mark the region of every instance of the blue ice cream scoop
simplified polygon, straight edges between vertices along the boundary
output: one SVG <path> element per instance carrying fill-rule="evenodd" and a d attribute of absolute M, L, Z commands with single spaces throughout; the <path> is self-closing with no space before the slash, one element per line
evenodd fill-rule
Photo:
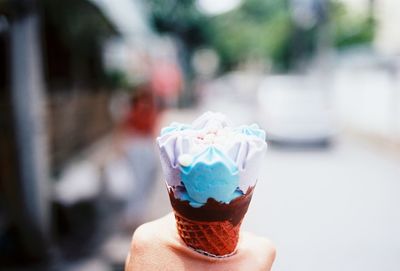
<path fill-rule="evenodd" d="M 185 166 L 181 166 L 181 178 L 184 185 L 190 198 L 199 203 L 202 204 L 206 203 L 209 197 L 221 202 L 229 202 L 239 195 L 235 191 L 239 184 L 239 172 L 238 168 L 233 161 L 215 146 L 209 146 L 204 151 L 193 157 L 193 159 L 189 165 Z"/>
<path fill-rule="evenodd" d="M 264 141 L 266 140 L 266 135 L 264 130 L 260 129 L 260 128 L 257 124 L 254 124 L 250 125 L 243 125 L 236 128 L 234 130 L 239 132 L 245 135 L 258 137 Z"/>
<path fill-rule="evenodd" d="M 165 135 L 169 133 L 177 131 L 181 131 L 193 128 L 190 126 L 192 125 L 185 124 L 174 122 L 168 126 L 162 129 L 161 132 L 161 136 Z"/>

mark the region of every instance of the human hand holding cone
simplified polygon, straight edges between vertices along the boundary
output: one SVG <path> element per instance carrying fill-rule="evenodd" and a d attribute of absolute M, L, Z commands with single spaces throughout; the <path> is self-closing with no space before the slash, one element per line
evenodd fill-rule
<path fill-rule="evenodd" d="M 234 253 L 238 242 L 241 222 L 248 208 L 258 176 L 258 171 L 266 150 L 265 133 L 257 125 L 233 127 L 229 126 L 226 117 L 219 113 L 206 112 L 190 125 L 175 123 L 163 129 L 158 141 L 163 169 L 172 206 L 174 210 L 177 224 L 178 233 L 186 245 L 204 254 L 217 257 L 225 257 Z"/>

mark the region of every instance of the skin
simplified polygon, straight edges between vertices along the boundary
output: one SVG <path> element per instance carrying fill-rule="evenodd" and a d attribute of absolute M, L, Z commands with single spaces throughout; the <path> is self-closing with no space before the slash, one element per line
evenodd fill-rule
<path fill-rule="evenodd" d="M 134 233 L 132 240 L 131 248 L 126 260 L 125 271 L 143 270 L 148 271 L 155 271 L 159 270 L 166 271 L 179 271 L 188 270 L 195 271 L 199 270 L 220 271 L 234 271 L 238 270 L 266 271 L 270 270 L 275 258 L 275 249 L 269 240 L 254 235 L 248 232 L 241 232 L 237 250 L 237 253 L 230 257 L 219 259 L 206 256 L 196 252 L 185 245 L 180 238 L 176 230 L 174 215 L 171 213 L 164 217 L 140 226 Z"/>

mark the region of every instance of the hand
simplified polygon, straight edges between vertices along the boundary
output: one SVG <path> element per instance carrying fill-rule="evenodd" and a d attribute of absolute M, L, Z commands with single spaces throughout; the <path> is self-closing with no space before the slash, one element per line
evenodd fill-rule
<path fill-rule="evenodd" d="M 145 224 L 139 227 L 134 233 L 130 251 L 126 260 L 125 271 L 155 271 L 159 270 L 166 271 L 181 271 L 186 270 L 195 271 L 199 270 L 220 271 L 234 271 L 238 270 L 261 271 L 270 271 L 275 258 L 275 249 L 271 242 L 264 238 L 256 236 L 247 232 L 241 232 L 236 255 L 225 258 L 214 258 L 202 255 L 187 247 L 180 238 L 176 229 L 174 215 L 171 213 L 162 218 Z"/>

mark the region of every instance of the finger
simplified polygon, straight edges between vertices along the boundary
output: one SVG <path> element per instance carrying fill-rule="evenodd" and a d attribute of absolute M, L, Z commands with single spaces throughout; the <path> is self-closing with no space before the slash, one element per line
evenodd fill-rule
<path fill-rule="evenodd" d="M 270 270 L 275 260 L 276 256 L 276 249 L 273 243 L 269 240 L 263 237 L 258 236 L 248 232 L 242 232 L 240 238 L 238 246 L 238 252 L 242 256 L 247 258 L 251 258 L 255 265 L 263 267 L 264 268 L 259 270 Z"/>
<path fill-rule="evenodd" d="M 124 270 L 127 271 L 128 271 L 130 270 L 129 266 L 130 262 L 131 252 L 128 252 L 128 254 L 125 261 L 125 266 Z"/>

